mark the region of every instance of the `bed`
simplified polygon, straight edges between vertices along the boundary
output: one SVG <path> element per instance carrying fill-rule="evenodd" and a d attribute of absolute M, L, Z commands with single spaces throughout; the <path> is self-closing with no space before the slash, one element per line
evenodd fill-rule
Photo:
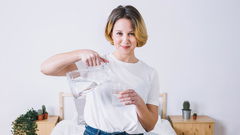
<path fill-rule="evenodd" d="M 73 97 L 72 94 L 68 93 L 60 92 L 59 95 L 59 111 L 60 121 L 53 130 L 51 135 L 82 135 L 85 129 L 85 127 L 81 125 L 78 124 L 78 116 L 77 118 L 78 112 L 76 111 L 76 107 L 74 106 L 75 102 Z M 158 121 L 155 127 L 151 132 L 145 133 L 143 134 L 146 135 L 176 135 L 176 134 L 168 120 L 166 119 L 167 117 L 166 113 L 167 109 L 167 93 L 161 93 L 159 97 L 160 102 L 159 117 Z"/>

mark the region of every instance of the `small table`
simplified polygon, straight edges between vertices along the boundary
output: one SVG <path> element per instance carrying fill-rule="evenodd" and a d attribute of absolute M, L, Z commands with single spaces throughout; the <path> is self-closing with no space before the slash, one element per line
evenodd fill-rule
<path fill-rule="evenodd" d="M 173 127 L 177 134 L 178 135 L 214 135 L 214 125 L 215 123 L 213 119 L 208 116 L 197 116 L 197 118 L 198 119 L 194 120 L 192 118 L 188 120 L 183 120 L 181 115 L 173 115 L 168 117 Z"/>
<path fill-rule="evenodd" d="M 38 131 L 36 133 L 39 135 L 50 135 L 52 131 L 53 127 L 54 128 L 58 121 L 59 117 L 60 116 L 49 116 L 48 119 L 44 120 L 36 121 Z"/>

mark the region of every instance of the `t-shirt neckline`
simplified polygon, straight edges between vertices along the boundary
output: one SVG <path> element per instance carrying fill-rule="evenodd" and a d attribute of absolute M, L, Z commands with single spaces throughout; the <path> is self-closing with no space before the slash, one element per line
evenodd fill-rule
<path fill-rule="evenodd" d="M 120 60 L 117 59 L 113 54 L 114 53 L 110 53 L 110 57 L 114 59 L 114 61 L 115 61 L 122 64 L 129 65 L 136 65 L 140 63 L 140 60 L 136 61 L 138 62 L 132 63 L 124 62 Z"/>

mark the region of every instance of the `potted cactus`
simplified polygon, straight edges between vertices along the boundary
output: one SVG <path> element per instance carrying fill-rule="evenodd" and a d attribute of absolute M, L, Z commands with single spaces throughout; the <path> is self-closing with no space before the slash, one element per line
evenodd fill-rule
<path fill-rule="evenodd" d="M 184 101 L 183 103 L 182 116 L 184 120 L 190 119 L 191 113 L 190 105 L 189 101 Z"/>
<path fill-rule="evenodd" d="M 43 115 L 44 115 L 44 119 L 47 119 L 48 117 L 48 111 L 47 113 L 45 105 L 42 105 Z"/>
<path fill-rule="evenodd" d="M 196 120 L 197 118 L 197 113 L 193 113 L 193 120 Z"/>
<path fill-rule="evenodd" d="M 43 120 L 44 116 L 43 111 L 42 109 L 38 109 L 38 120 Z"/>

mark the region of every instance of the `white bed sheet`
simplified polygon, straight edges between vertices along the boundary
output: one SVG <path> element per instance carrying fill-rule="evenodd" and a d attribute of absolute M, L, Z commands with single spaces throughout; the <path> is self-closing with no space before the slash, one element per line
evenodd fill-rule
<path fill-rule="evenodd" d="M 85 128 L 84 126 L 77 125 L 77 121 L 76 119 L 74 120 L 63 120 L 57 124 L 55 128 L 53 130 L 51 135 L 83 135 Z M 143 134 L 146 135 L 176 135 L 176 134 L 168 120 L 163 119 L 159 119 L 155 127 L 151 132 L 145 133 Z"/>

